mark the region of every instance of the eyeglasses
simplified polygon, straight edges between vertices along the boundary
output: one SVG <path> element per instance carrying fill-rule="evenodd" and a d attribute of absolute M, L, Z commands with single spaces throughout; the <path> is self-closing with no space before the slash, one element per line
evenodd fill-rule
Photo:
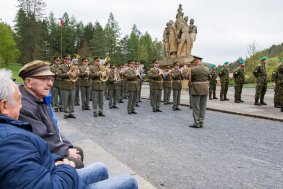
<path fill-rule="evenodd" d="M 49 82 L 49 81 L 53 82 L 54 81 L 54 77 L 52 76 L 47 76 L 45 77 L 29 77 L 31 78 L 39 80 L 43 82 Z"/>

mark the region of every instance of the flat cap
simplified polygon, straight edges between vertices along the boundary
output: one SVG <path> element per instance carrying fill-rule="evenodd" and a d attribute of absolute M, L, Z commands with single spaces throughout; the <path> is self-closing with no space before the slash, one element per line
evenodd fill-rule
<path fill-rule="evenodd" d="M 24 79 L 31 76 L 54 76 L 54 74 L 50 71 L 49 64 L 46 62 L 39 60 L 35 60 L 35 61 L 25 64 L 19 71 L 19 76 Z"/>
<path fill-rule="evenodd" d="M 174 67 L 176 65 L 180 66 L 180 63 L 177 61 L 173 63 Z"/>
<path fill-rule="evenodd" d="M 193 56 L 194 59 L 202 60 L 204 58 L 194 55 Z"/>
<path fill-rule="evenodd" d="M 242 58 L 239 62 L 241 64 L 245 64 L 245 62 Z"/>

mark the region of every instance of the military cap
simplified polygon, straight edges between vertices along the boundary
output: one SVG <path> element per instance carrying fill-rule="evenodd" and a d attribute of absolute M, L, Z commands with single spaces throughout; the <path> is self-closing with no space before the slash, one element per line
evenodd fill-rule
<path fill-rule="evenodd" d="M 262 56 L 260 59 L 262 61 L 264 61 L 268 58 L 266 56 Z"/>
<path fill-rule="evenodd" d="M 174 67 L 176 65 L 180 66 L 180 63 L 177 61 L 173 63 Z"/>
<path fill-rule="evenodd" d="M 226 65 L 230 63 L 227 61 L 225 61 L 224 64 L 226 64 Z"/>
<path fill-rule="evenodd" d="M 201 60 L 204 58 L 194 55 L 193 54 L 194 61 L 196 59 Z"/>
<path fill-rule="evenodd" d="M 215 64 L 211 64 L 207 67 L 210 69 L 216 66 Z"/>
<path fill-rule="evenodd" d="M 24 79 L 31 76 L 54 76 L 54 73 L 51 72 L 49 68 L 49 64 L 46 62 L 39 60 L 35 60 L 35 61 L 25 64 L 19 71 L 19 76 Z"/>
<path fill-rule="evenodd" d="M 168 66 L 165 67 L 168 69 L 172 68 L 168 65 Z"/>
<path fill-rule="evenodd" d="M 100 60 L 100 57 L 96 57 L 95 56 L 94 61 L 99 60 Z"/>
<path fill-rule="evenodd" d="M 69 58 L 67 59 L 71 59 L 71 58 L 70 54 L 66 54 L 65 56 L 64 54 L 64 59 Z"/>
<path fill-rule="evenodd" d="M 110 65 L 110 69 L 115 69 L 115 65 Z"/>
<path fill-rule="evenodd" d="M 245 64 L 245 62 L 242 58 L 239 62 L 241 64 Z"/>

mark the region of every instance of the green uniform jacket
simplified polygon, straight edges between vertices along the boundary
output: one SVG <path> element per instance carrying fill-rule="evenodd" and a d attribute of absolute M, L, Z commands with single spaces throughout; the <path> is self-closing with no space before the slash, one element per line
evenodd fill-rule
<path fill-rule="evenodd" d="M 207 67 L 201 64 L 193 67 L 192 66 L 191 73 L 191 89 L 190 91 L 192 95 L 208 95 L 209 91 L 208 84 L 209 75 L 209 71 Z"/>
<path fill-rule="evenodd" d="M 57 74 L 56 76 L 57 69 L 58 71 L 59 65 L 58 64 L 54 64 L 50 67 L 50 71 L 55 74 L 53 84 L 53 86 L 51 87 L 55 88 L 59 88 L 60 86 L 60 78 L 59 78 Z"/>
<path fill-rule="evenodd" d="M 278 67 L 276 73 L 276 79 L 278 84 L 283 84 L 283 63 L 281 63 Z"/>
<path fill-rule="evenodd" d="M 89 76 L 92 80 L 91 87 L 92 85 L 92 90 L 94 90 L 103 91 L 104 89 L 104 82 L 100 80 L 99 72 L 100 70 L 99 66 L 93 65 L 91 65 L 90 68 L 90 72 Z"/>
<path fill-rule="evenodd" d="M 60 89 L 63 90 L 69 90 L 67 91 L 75 90 L 76 84 L 75 82 L 70 81 L 69 76 L 67 73 L 70 69 L 69 65 L 65 64 L 61 64 L 58 68 L 57 73 L 56 71 L 56 76 L 57 74 L 60 79 L 61 77 L 61 82 Z"/>
<path fill-rule="evenodd" d="M 260 64 L 255 68 L 254 73 L 254 74 L 256 78 L 256 82 L 259 83 L 267 83 L 267 73 L 266 68 L 264 64 Z"/>
<path fill-rule="evenodd" d="M 172 89 L 178 90 L 182 89 L 182 81 L 184 77 L 183 76 L 183 75 L 180 70 L 175 70 L 175 68 L 172 72 L 171 70 L 170 76 L 171 76 L 173 81 L 172 84 Z"/>
<path fill-rule="evenodd" d="M 166 88 L 172 88 L 172 79 L 169 73 L 168 74 L 167 76 L 163 78 L 163 87 Z"/>
<path fill-rule="evenodd" d="M 162 89 L 163 81 L 162 83 L 163 78 L 162 75 L 158 74 L 160 73 L 160 69 L 156 68 L 151 68 L 148 74 L 148 78 L 152 80 L 152 89 L 154 90 L 158 89 Z"/>
<path fill-rule="evenodd" d="M 221 78 L 221 83 L 229 83 L 229 71 L 228 67 L 222 66 L 224 67 L 220 70 L 219 74 L 220 80 Z"/>
<path fill-rule="evenodd" d="M 91 85 L 91 80 L 89 78 L 89 74 L 86 73 L 86 70 L 89 69 L 89 66 L 87 66 L 81 65 L 83 66 L 79 66 L 79 72 L 80 70 L 79 79 L 79 85 L 82 87 L 90 87 Z"/>
<path fill-rule="evenodd" d="M 111 70 L 109 76 L 108 80 L 107 81 L 107 86 L 109 90 L 113 90 L 116 89 L 116 83 L 117 81 L 115 79 L 115 74 L 114 76 L 115 72 L 114 74 L 115 71 Z"/>
<path fill-rule="evenodd" d="M 245 72 L 243 67 L 239 67 L 234 71 L 233 75 L 235 80 L 235 83 L 239 84 L 243 84 L 245 81 Z"/>
<path fill-rule="evenodd" d="M 209 75 L 210 73 L 210 78 L 209 83 L 212 84 L 217 84 L 217 80 L 215 79 L 217 79 L 217 75 L 215 70 L 210 70 Z"/>
<path fill-rule="evenodd" d="M 127 81 L 128 85 L 128 91 L 131 92 L 136 92 L 138 89 L 138 78 L 134 69 L 130 68 L 128 68 L 125 72 L 125 74 L 124 74 L 128 82 Z"/>

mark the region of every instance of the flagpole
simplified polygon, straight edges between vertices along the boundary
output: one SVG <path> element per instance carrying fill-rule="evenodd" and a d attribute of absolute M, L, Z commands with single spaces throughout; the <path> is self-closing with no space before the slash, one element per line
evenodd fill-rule
<path fill-rule="evenodd" d="M 61 61 L 63 59 L 62 48 L 62 27 L 60 27 L 61 29 Z"/>

